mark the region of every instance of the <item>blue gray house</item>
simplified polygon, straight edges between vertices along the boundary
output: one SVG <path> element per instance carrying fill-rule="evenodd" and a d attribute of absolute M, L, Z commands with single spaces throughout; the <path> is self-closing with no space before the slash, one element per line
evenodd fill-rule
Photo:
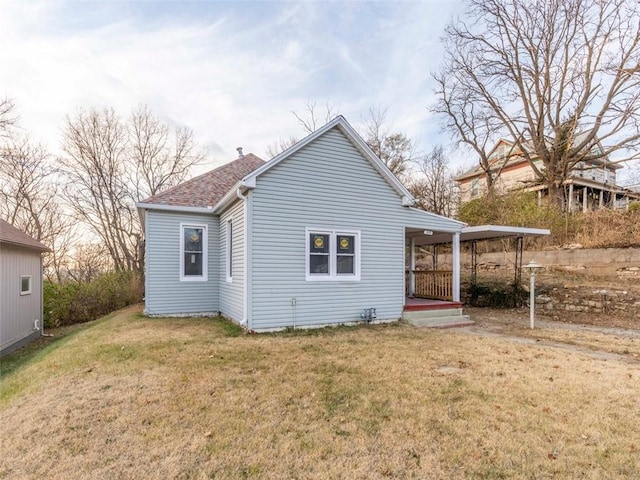
<path fill-rule="evenodd" d="M 463 223 L 414 208 L 414 199 L 403 185 L 371 150 L 344 118 L 340 116 L 266 163 L 254 155 L 247 154 L 217 169 L 194 178 L 138 204 L 146 239 L 146 286 L 145 313 L 152 316 L 207 315 L 219 313 L 251 330 L 265 331 L 290 327 L 308 327 L 350 323 L 372 318 L 374 308 L 376 321 L 400 320 L 408 304 L 405 274 L 407 266 L 413 271 L 416 240 L 436 234 L 451 240 L 453 247 L 453 268 L 449 275 L 449 307 L 459 307 L 459 241 Z M 415 281 L 410 274 L 409 291 L 413 291 Z"/>

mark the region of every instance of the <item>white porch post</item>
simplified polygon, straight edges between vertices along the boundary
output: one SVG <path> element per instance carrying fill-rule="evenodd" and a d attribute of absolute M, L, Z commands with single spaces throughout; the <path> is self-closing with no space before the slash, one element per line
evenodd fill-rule
<path fill-rule="evenodd" d="M 460 301 L 460 233 L 454 233 L 452 241 L 452 264 L 453 269 L 452 278 L 452 291 L 453 301 L 458 302 Z"/>
<path fill-rule="evenodd" d="M 574 192 L 573 187 L 573 183 L 570 183 L 569 186 L 568 206 L 568 211 L 571 212 L 572 212 L 573 206 L 573 198 Z"/>
<path fill-rule="evenodd" d="M 415 279 L 414 275 L 415 265 L 415 238 L 412 237 L 410 240 L 410 246 L 409 269 L 409 297 L 414 297 L 415 293 Z"/>

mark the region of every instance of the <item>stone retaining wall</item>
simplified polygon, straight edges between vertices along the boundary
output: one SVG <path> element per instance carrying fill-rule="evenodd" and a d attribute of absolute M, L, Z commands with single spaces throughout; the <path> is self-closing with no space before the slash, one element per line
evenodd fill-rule
<path fill-rule="evenodd" d="M 640 294 L 618 289 L 604 289 L 568 288 L 554 288 L 550 291 L 536 296 L 536 303 L 541 309 L 541 313 L 552 314 L 559 311 L 601 313 L 631 316 L 640 319 Z"/>
<path fill-rule="evenodd" d="M 533 260 L 542 265 L 548 270 L 575 272 L 591 276 L 607 278 L 640 279 L 640 248 L 574 249 L 565 249 L 523 252 L 523 265 Z M 477 254 L 478 271 L 514 271 L 515 251 Z M 451 268 L 451 256 L 447 254 L 439 255 L 439 268 Z M 469 270 L 471 259 L 469 253 L 463 252 L 460 257 L 463 270 Z"/>

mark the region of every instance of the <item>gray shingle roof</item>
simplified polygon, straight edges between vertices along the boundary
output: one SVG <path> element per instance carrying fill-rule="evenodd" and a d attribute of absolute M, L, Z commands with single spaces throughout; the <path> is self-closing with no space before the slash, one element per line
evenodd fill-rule
<path fill-rule="evenodd" d="M 220 167 L 186 181 L 178 185 L 144 200 L 140 203 L 190 207 L 212 207 L 240 180 L 248 174 L 266 162 L 253 154 L 249 153 Z"/>
<path fill-rule="evenodd" d="M 4 220 L 0 218 L 0 244 L 10 244 L 47 252 L 49 249 L 44 245 L 30 236 L 13 226 Z"/>

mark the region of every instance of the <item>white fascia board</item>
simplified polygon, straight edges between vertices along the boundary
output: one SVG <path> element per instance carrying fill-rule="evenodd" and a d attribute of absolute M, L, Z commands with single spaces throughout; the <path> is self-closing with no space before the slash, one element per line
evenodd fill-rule
<path fill-rule="evenodd" d="M 481 226 L 464 227 L 461 232 L 465 234 L 483 232 L 490 232 L 503 233 L 517 235 L 550 235 L 550 230 L 537 228 L 519 227 L 500 225 L 479 225 Z"/>
<path fill-rule="evenodd" d="M 167 211 L 173 212 L 196 213 L 213 213 L 213 209 L 210 207 L 196 207 L 180 206 L 160 204 L 155 204 L 139 202 L 136 205 L 139 217 L 144 231 L 146 230 L 146 210 Z"/>
<path fill-rule="evenodd" d="M 137 203 L 136 206 L 139 210 L 149 210 L 172 211 L 176 212 L 197 213 L 213 213 L 213 207 L 199 207 L 181 206 L 160 204 L 142 203 Z"/>
<path fill-rule="evenodd" d="M 457 220 L 430 212 L 413 207 L 409 207 L 409 210 L 416 212 L 421 215 L 424 215 L 434 219 L 434 218 L 449 223 L 451 226 L 451 232 L 460 232 L 467 224 L 461 221 Z M 436 231 L 449 231 L 441 228 L 437 228 Z"/>
<path fill-rule="evenodd" d="M 365 157 L 401 197 L 404 205 L 411 205 L 415 204 L 415 200 L 407 189 L 378 157 L 373 152 L 369 147 L 343 116 L 339 115 L 331 121 L 295 144 L 243 178 L 240 184 L 248 188 L 255 188 L 257 177 L 275 166 L 284 160 L 309 144 L 333 128 L 338 127 L 341 131 Z"/>

